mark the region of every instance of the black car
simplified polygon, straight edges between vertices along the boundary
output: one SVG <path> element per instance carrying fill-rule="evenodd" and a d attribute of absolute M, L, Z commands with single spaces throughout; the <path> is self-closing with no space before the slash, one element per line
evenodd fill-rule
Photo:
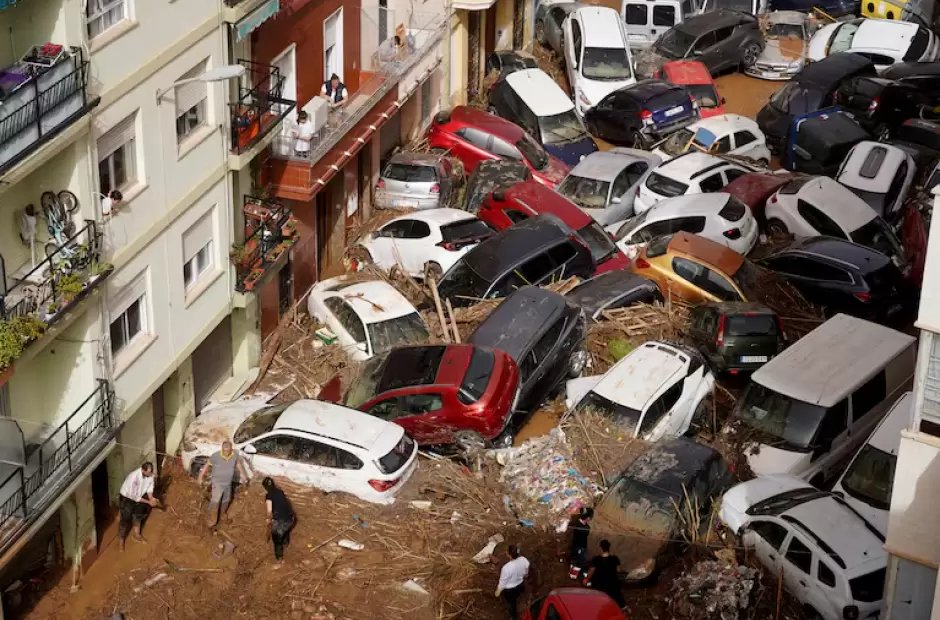
<path fill-rule="evenodd" d="M 698 120 L 699 116 L 697 105 L 687 89 L 661 80 L 643 80 L 634 84 L 610 93 L 584 114 L 584 122 L 589 133 L 611 143 L 647 149 L 657 140 Z"/>
<path fill-rule="evenodd" d="M 684 547 L 683 540 L 687 540 L 690 533 L 684 523 L 699 521 L 703 529 L 708 528 L 713 503 L 733 482 L 733 476 L 721 455 L 711 448 L 684 437 L 656 442 L 617 477 L 595 508 L 589 540 L 589 549 L 597 549 L 601 539 L 609 540 L 613 549 L 630 550 L 620 554 L 621 562 L 620 570 L 631 580 L 645 579 L 653 575 Z"/>
<path fill-rule="evenodd" d="M 886 140 L 891 137 L 905 120 L 918 117 L 922 106 L 933 105 L 940 100 L 940 88 L 931 89 L 929 85 L 920 80 L 907 81 L 903 80 L 896 81 L 878 77 L 860 76 L 847 80 L 841 84 L 834 95 L 835 104 L 852 113 L 861 124 L 881 140 Z M 929 78 L 940 85 L 940 76 Z"/>
<path fill-rule="evenodd" d="M 590 277 L 596 269 L 589 248 L 579 239 L 574 231 L 553 214 L 543 214 L 525 219 L 477 245 L 464 255 L 443 275 L 437 287 L 442 299 L 450 299 L 453 306 L 468 306 L 480 299 L 504 297 L 525 286 L 573 276 Z"/>
<path fill-rule="evenodd" d="M 768 103 L 759 112 L 756 119 L 760 129 L 765 134 L 768 146 L 775 152 L 780 152 L 787 137 L 794 118 L 832 105 L 834 93 L 842 82 L 856 76 L 876 76 L 875 66 L 871 60 L 858 54 L 842 52 L 830 55 L 819 61 L 808 64 L 803 70 L 772 95 Z"/>
<path fill-rule="evenodd" d="M 754 65 L 764 47 L 764 40 L 755 16 L 736 10 L 722 8 L 699 15 L 691 16 L 663 33 L 650 48 L 636 55 L 636 76 L 651 77 L 657 73 L 666 62 L 685 59 L 702 61 L 713 76 L 725 70 Z"/>
<path fill-rule="evenodd" d="M 589 319 L 595 321 L 600 320 L 603 311 L 628 306 L 639 303 L 648 303 L 663 302 L 663 298 L 657 284 L 651 280 L 625 270 L 615 270 L 603 273 L 580 283 L 565 295 L 569 302 L 583 309 Z"/>
<path fill-rule="evenodd" d="M 500 77 L 504 77 L 516 71 L 527 69 L 539 68 L 535 58 L 527 53 L 513 50 L 502 50 L 493 52 L 487 57 L 486 64 L 486 76 L 495 73 Z"/>
<path fill-rule="evenodd" d="M 519 182 L 528 180 L 532 177 L 530 169 L 520 161 L 498 159 L 500 160 L 484 160 L 477 165 L 467 181 L 464 209 L 471 213 L 477 213 L 485 197 L 491 192 L 507 188 Z"/>
<path fill-rule="evenodd" d="M 935 77 L 940 76 L 940 61 L 930 61 L 926 62 L 911 61 L 892 64 L 881 72 L 881 76 L 887 79 L 896 80 L 903 80 L 909 78 L 928 77 L 933 76 Z"/>
<path fill-rule="evenodd" d="M 919 119 L 908 119 L 901 124 L 890 143 L 908 152 L 914 159 L 919 171 L 925 172 L 933 169 L 935 163 L 940 157 L 940 123 Z"/>
<path fill-rule="evenodd" d="M 846 156 L 855 145 L 873 138 L 851 114 L 836 107 L 831 107 L 795 119 L 788 140 L 787 148 L 781 158 L 783 167 L 792 171 L 817 175 L 836 176 Z"/>
<path fill-rule="evenodd" d="M 689 323 L 689 337 L 706 358 L 712 368 L 719 372 L 734 374 L 754 371 L 782 351 L 785 345 L 785 336 L 779 317 L 774 311 L 760 303 L 746 302 L 722 302 L 699 305 L 692 310 Z"/>
<path fill-rule="evenodd" d="M 556 391 L 565 379 L 579 375 L 588 357 L 583 349 L 586 329 L 584 316 L 580 309 L 568 303 L 563 296 L 551 291 L 528 285 L 510 294 L 473 332 L 467 341 L 471 344 L 503 350 L 516 360 L 520 374 L 520 391 L 516 407 L 516 411 L 529 411 L 539 406 L 548 396 Z"/>
<path fill-rule="evenodd" d="M 838 238 L 817 236 L 798 240 L 787 248 L 760 260 L 760 264 L 787 279 L 809 301 L 823 306 L 828 316 L 841 312 L 862 318 L 889 321 L 901 315 L 911 301 L 908 288 L 900 271 L 887 256 L 868 247 Z"/>

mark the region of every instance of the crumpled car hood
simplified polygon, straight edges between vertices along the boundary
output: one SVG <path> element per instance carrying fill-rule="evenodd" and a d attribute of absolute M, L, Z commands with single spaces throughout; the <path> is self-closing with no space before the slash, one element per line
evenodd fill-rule
<path fill-rule="evenodd" d="M 635 54 L 636 64 L 635 71 L 637 78 L 651 78 L 664 64 L 672 59 L 665 56 L 658 52 L 655 47 L 650 47 Z"/>
<path fill-rule="evenodd" d="M 765 47 L 758 59 L 758 62 L 770 64 L 789 64 L 797 60 L 805 59 L 805 46 L 804 42 L 798 39 L 767 39 Z"/>

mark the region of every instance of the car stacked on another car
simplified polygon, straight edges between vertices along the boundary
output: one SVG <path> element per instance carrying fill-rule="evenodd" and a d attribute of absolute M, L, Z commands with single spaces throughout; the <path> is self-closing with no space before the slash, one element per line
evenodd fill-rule
<path fill-rule="evenodd" d="M 666 161 L 695 149 L 711 154 L 725 154 L 748 158 L 763 166 L 769 165 L 771 156 L 765 137 L 755 121 L 737 114 L 723 114 L 698 121 L 674 133 L 654 148 L 652 152 Z"/>
<path fill-rule="evenodd" d="M 786 343 L 786 336 L 779 316 L 770 308 L 755 302 L 723 302 L 702 304 L 693 308 L 689 320 L 688 336 L 699 349 L 716 372 L 735 374 L 754 371 L 782 351 Z"/>
<path fill-rule="evenodd" d="M 699 119 L 697 103 L 685 88 L 659 80 L 643 80 L 633 85 L 611 93 L 586 112 L 584 120 L 586 128 L 594 135 L 608 142 L 640 148 L 647 148 L 655 142 Z"/>
<path fill-rule="evenodd" d="M 835 178 L 840 183 L 852 191 L 863 200 L 880 216 L 890 221 L 895 221 L 899 219 L 904 202 L 915 178 L 916 166 L 913 157 L 902 149 L 893 145 L 876 142 L 866 141 L 855 145 L 848 154 Z"/>
<path fill-rule="evenodd" d="M 576 2 L 561 2 L 543 1 L 538 3 L 536 10 L 535 23 L 535 38 L 541 45 L 549 47 L 559 57 L 564 57 L 563 42 L 563 25 L 566 18 L 569 13 L 586 5 Z"/>
<path fill-rule="evenodd" d="M 583 309 L 587 318 L 594 321 L 601 320 L 605 311 L 628 306 L 639 303 L 660 303 L 664 300 L 656 283 L 648 279 L 625 270 L 617 270 L 606 272 L 581 282 L 565 294 L 569 302 Z"/>
<path fill-rule="evenodd" d="M 652 170 L 662 162 L 659 157 L 644 150 L 621 147 L 616 147 L 609 150 L 590 154 L 572 169 L 558 188 L 558 192 L 574 203 L 601 225 L 605 225 L 625 219 L 633 214 L 633 203 L 638 187 Z"/>
<path fill-rule="evenodd" d="M 634 202 L 634 212 L 638 214 L 644 213 L 659 201 L 683 195 L 718 192 L 735 179 L 749 172 L 748 168 L 723 158 L 695 150 L 678 156 L 660 165 L 649 174 L 644 183 L 639 186 L 639 190 Z"/>
<path fill-rule="evenodd" d="M 763 79 L 772 80 L 788 80 L 800 72 L 805 64 L 808 51 L 808 43 L 815 21 L 810 15 L 796 11 L 773 11 L 759 18 L 764 33 L 765 47 L 754 64 L 744 69 L 746 74 Z"/>
<path fill-rule="evenodd" d="M 430 209 L 449 206 L 455 197 L 455 175 L 452 164 L 447 158 L 437 154 L 396 153 L 390 160 L 382 172 L 375 186 L 374 201 L 375 208 L 401 208 Z"/>
<path fill-rule="evenodd" d="M 725 113 L 724 107 L 725 99 L 720 96 L 716 85 L 707 67 L 701 62 L 697 60 L 677 60 L 665 63 L 659 71 L 653 76 L 658 79 L 664 79 L 670 83 L 684 87 L 698 103 L 700 118 L 707 118 Z"/>
<path fill-rule="evenodd" d="M 501 189 L 505 189 L 518 182 L 533 179 L 531 171 L 525 164 L 519 161 L 497 159 L 499 160 L 488 160 L 480 162 L 468 178 L 465 191 L 466 196 L 463 208 L 473 214 L 477 213 L 484 199 L 489 193 Z"/>
<path fill-rule="evenodd" d="M 808 58 L 813 61 L 821 60 L 830 54 L 845 52 L 857 53 L 870 59 L 880 71 L 895 63 L 918 61 L 924 62 L 937 60 L 940 55 L 940 41 L 935 33 L 924 26 L 914 22 L 884 19 L 859 18 L 846 21 L 832 23 L 822 27 L 811 38 L 808 48 Z"/>

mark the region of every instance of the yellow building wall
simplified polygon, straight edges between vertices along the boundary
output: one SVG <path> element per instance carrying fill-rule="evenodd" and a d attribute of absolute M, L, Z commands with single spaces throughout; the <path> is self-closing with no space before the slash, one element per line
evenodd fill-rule
<path fill-rule="evenodd" d="M 86 475 L 81 481 L 71 496 L 64 502 L 59 510 L 60 526 L 62 534 L 63 550 L 66 558 L 80 560 L 79 552 L 84 544 L 88 548 L 96 545 L 96 538 L 94 504 L 92 492 L 91 477 Z"/>
<path fill-rule="evenodd" d="M 512 36 L 514 0 L 499 0 L 495 5 L 495 17 L 496 27 L 495 50 L 508 50 L 513 49 L 513 38 Z"/>
<path fill-rule="evenodd" d="M 451 57 L 450 61 L 451 77 L 451 91 L 449 97 L 451 106 L 467 104 L 468 88 L 468 32 L 469 12 L 464 10 L 457 10 L 451 24 Z"/>

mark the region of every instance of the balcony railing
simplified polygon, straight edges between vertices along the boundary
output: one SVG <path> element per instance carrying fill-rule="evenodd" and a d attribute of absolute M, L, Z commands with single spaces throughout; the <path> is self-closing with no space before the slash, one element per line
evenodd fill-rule
<path fill-rule="evenodd" d="M 229 104 L 231 117 L 232 137 L 232 153 L 241 154 L 254 146 L 286 117 L 295 106 L 296 102 L 282 98 L 284 79 L 277 67 L 240 59 L 238 63 L 246 67 L 246 73 L 242 83 L 246 86 L 239 86 L 237 102 Z"/>
<path fill-rule="evenodd" d="M 116 430 L 114 415 L 114 396 L 112 388 L 107 381 L 99 380 L 96 388 L 62 423 L 47 434 L 37 443 L 29 443 L 24 440 L 22 448 L 11 444 L 12 438 L 5 439 L 3 448 L 8 454 L 0 454 L 0 545 L 0 550 L 5 550 L 29 525 L 33 519 L 41 514 L 89 464 L 113 436 Z"/>
<path fill-rule="evenodd" d="M 21 63 L 0 71 L 0 173 L 5 172 L 23 158 L 87 112 L 92 107 L 98 103 L 99 98 L 90 98 L 87 92 L 88 62 L 84 60 L 80 48 L 71 48 L 69 54 L 63 59 L 49 66 L 41 66 L 31 63 Z"/>
<path fill-rule="evenodd" d="M 256 197 L 245 196 L 243 210 L 245 221 L 245 243 L 233 246 L 231 258 L 236 270 L 236 290 L 243 293 L 253 290 L 262 279 L 271 271 L 273 266 L 280 263 L 296 240 L 296 220 L 288 208 L 276 202 Z"/>

